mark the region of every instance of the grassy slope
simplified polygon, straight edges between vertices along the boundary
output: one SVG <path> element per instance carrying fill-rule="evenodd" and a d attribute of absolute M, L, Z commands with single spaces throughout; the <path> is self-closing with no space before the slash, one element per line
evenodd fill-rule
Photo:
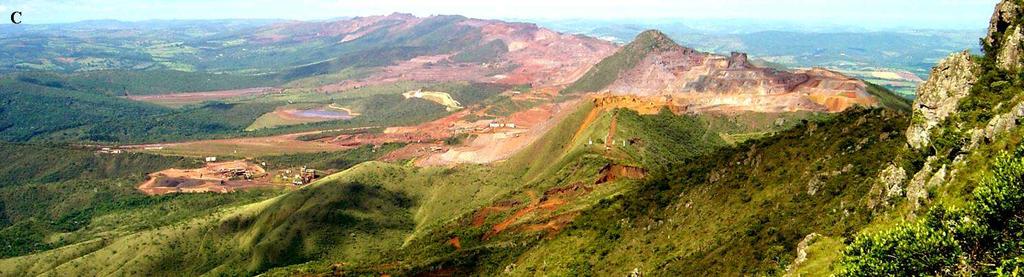
<path fill-rule="evenodd" d="M 0 256 L 9 257 L 94 239 L 108 231 L 133 232 L 195 216 L 197 212 L 230 203 L 265 197 L 266 192 L 236 194 L 225 197 L 191 196 L 148 197 L 136 191 L 135 187 L 146 173 L 170 167 L 191 167 L 199 162 L 191 159 L 140 154 L 98 155 L 89 150 L 79 150 L 37 145 L 0 144 L 0 152 L 7 160 L 0 170 L 0 239 Z"/>
<path fill-rule="evenodd" d="M 4 243 L 0 244 L 0 257 L 18 256 L 59 247 L 69 248 L 41 254 L 88 248 L 94 250 L 105 247 L 113 247 L 114 242 L 123 236 L 134 233 L 161 232 L 156 229 L 188 221 L 202 222 L 202 218 L 220 210 L 265 199 L 280 194 L 280 190 L 258 190 L 226 194 L 185 194 L 154 197 L 141 194 L 135 188 L 146 173 L 170 167 L 184 168 L 193 167 L 198 161 L 190 159 L 142 154 L 97 155 L 90 151 L 31 145 L 3 144 L 0 153 L 9 157 L 10 164 L 0 169 L 0 179 L 13 181 L 0 188 L 0 237 Z M 401 145 L 388 145 L 374 152 L 368 147 L 339 152 L 267 157 L 262 158 L 273 166 L 284 167 L 296 167 L 307 164 L 322 170 L 342 170 L 360 162 L 375 158 L 397 148 Z M 10 272 L 11 267 L 0 265 L 0 272 Z M 38 172 L 19 170 L 19 168 L 39 168 Z M 51 261 L 60 264 L 66 260 Z"/>
<path fill-rule="evenodd" d="M 543 140 L 507 163 L 493 168 L 484 166 L 462 166 L 452 169 L 436 168 L 424 169 L 379 163 L 365 163 L 330 177 L 302 190 L 273 199 L 252 207 L 236 209 L 210 217 L 198 217 L 185 226 L 167 226 L 122 237 L 102 246 L 96 253 L 73 263 L 63 264 L 66 260 L 57 260 L 52 266 L 62 265 L 54 272 L 107 273 L 122 269 L 126 272 L 158 274 L 172 269 L 195 273 L 216 272 L 254 273 L 273 267 L 310 260 L 332 261 L 339 260 L 355 262 L 385 258 L 373 253 L 385 253 L 384 249 L 394 249 L 434 232 L 479 207 L 527 187 L 543 188 L 566 184 L 575 178 L 594 178 L 597 169 L 607 160 L 591 154 L 595 149 L 584 147 L 580 140 L 571 140 L 580 121 L 590 111 L 586 107 L 564 123 L 566 128 L 558 128 Z M 589 169 L 581 172 L 560 170 L 533 159 L 529 154 L 539 151 L 550 153 L 564 153 L 561 160 L 578 159 L 554 164 L 570 169 L 585 164 Z M 37 258 L 49 255 L 72 255 L 88 243 L 59 250 L 7 261 L 9 270 L 21 261 L 38 262 Z M 145 253 L 146 258 L 134 259 L 125 267 L 110 267 L 102 261 L 124 259 L 121 255 L 127 249 L 134 253 Z M 185 269 L 169 266 L 188 262 L 183 257 L 206 260 L 203 264 L 190 263 Z M 593 133 L 606 128 L 607 117 L 589 128 Z M 535 182 L 515 182 L 527 178 L 515 176 L 530 176 Z M 562 174 L 571 178 L 553 178 Z M 163 238 L 151 240 L 153 235 Z M 197 250 L 185 252 L 182 248 Z M 200 241 L 195 237 L 208 237 Z"/>
<path fill-rule="evenodd" d="M 868 92 L 879 99 L 883 107 L 904 112 L 910 112 L 912 108 L 912 101 L 898 95 L 887 88 L 866 82 Z"/>
<path fill-rule="evenodd" d="M 262 76 L 252 76 L 166 70 L 139 71 L 117 70 L 105 70 L 101 71 L 91 71 L 68 74 L 59 74 L 47 72 L 31 72 L 14 74 L 18 80 L 39 85 L 105 94 L 113 96 L 163 94 L 189 92 L 225 90 L 267 86 L 275 85 L 274 81 Z"/>
<path fill-rule="evenodd" d="M 160 225 L 98 243 L 85 240 L 57 250 L 0 261 L 0 271 L 24 274 L 50 268 L 57 274 L 133 274 L 206 273 L 251 274 L 282 266 L 271 273 L 324 272 L 340 261 L 342 271 L 412 273 L 443 267 L 484 274 L 498 273 L 514 262 L 516 271 L 539 270 L 552 274 L 612 269 L 646 260 L 645 268 L 656 268 L 668 256 L 694 246 L 648 234 L 636 227 L 672 216 L 666 213 L 681 205 L 675 195 L 690 194 L 703 213 L 679 215 L 678 220 L 709 215 L 711 210 L 741 201 L 736 216 L 716 219 L 731 223 L 720 229 L 694 229 L 693 241 L 720 242 L 703 251 L 724 251 L 737 243 L 754 244 L 755 250 L 728 253 L 742 257 L 721 265 L 691 257 L 689 261 L 703 267 L 675 269 L 690 273 L 709 268 L 734 268 L 751 272 L 768 272 L 779 267 L 768 258 L 783 260 L 804 232 L 829 223 L 830 228 L 816 231 L 839 236 L 862 221 L 864 214 L 836 225 L 836 213 L 801 226 L 782 220 L 796 209 L 833 209 L 837 203 L 852 203 L 860 189 L 845 193 L 839 183 L 872 174 L 878 168 L 864 167 L 827 179 L 818 194 L 822 199 L 792 193 L 806 190 L 808 172 L 829 172 L 843 168 L 847 163 L 872 164 L 850 154 L 858 146 L 880 151 L 899 140 L 874 141 L 871 130 L 904 122 L 900 117 L 880 119 L 879 112 L 861 112 L 829 122 L 807 135 L 803 129 L 741 146 L 749 149 L 707 154 L 725 144 L 718 132 L 752 132 L 758 129 L 723 123 L 716 119 L 666 114 L 642 116 L 628 110 L 594 111 L 589 101 L 538 141 L 509 160 L 492 166 L 465 165 L 452 168 L 419 168 L 375 162 L 364 163 L 297 191 L 252 205 L 204 213 L 176 224 Z M 550 189 L 595 181 L 599 169 L 610 163 L 642 166 L 651 170 L 652 180 L 640 183 L 624 180 L 601 185 L 554 210 L 533 213 L 512 222 L 512 230 L 484 240 L 487 230 Z M 523 232 L 516 228 L 578 214 L 570 230 L 546 240 L 536 240 L 544 232 Z M 475 209 L 504 200 L 519 203 L 511 210 L 488 217 L 485 226 L 474 227 L 467 224 Z M 836 156 L 827 160 L 816 160 L 819 156 L 796 156 L 813 161 L 796 160 L 783 148 L 796 144 L 802 149 L 831 149 Z M 614 140 L 633 139 L 639 143 L 605 150 L 603 145 L 587 145 L 586 141 L 606 139 L 613 118 L 618 125 Z M 736 180 L 734 187 L 700 183 L 716 169 L 724 180 Z M 656 239 L 660 250 L 638 256 L 635 243 Z M 779 199 L 792 200 L 799 204 L 773 209 L 763 206 Z M 463 249 L 456 251 L 444 241 L 454 236 L 461 237 Z M 763 186 L 753 176 L 777 181 L 785 186 Z M 748 153 L 766 155 L 761 162 L 747 162 Z M 755 256 L 756 249 L 776 251 L 776 256 Z M 706 163 L 685 162 L 698 155 L 708 155 Z M 658 232 L 684 233 L 679 224 Z M 550 255 L 556 262 L 545 267 L 540 255 Z M 777 175 L 761 163 L 777 168 L 793 168 Z M 727 227 L 752 228 L 762 221 L 754 231 L 738 231 Z M 822 211 L 815 210 L 798 213 L 805 217 Z M 630 226 L 614 223 L 629 217 Z M 86 250 L 94 253 L 70 261 Z M 850 136 L 868 136 L 867 143 Z M 734 162 L 749 164 L 732 169 Z M 802 181 L 786 184 L 792 177 Z M 585 243 L 573 249 L 574 242 Z M 708 195 L 733 195 L 724 198 Z"/>
<path fill-rule="evenodd" d="M 708 153 L 726 144 L 716 135 L 720 130 L 707 130 L 719 127 L 701 116 L 677 116 L 666 113 L 648 116 L 642 116 L 628 110 L 602 111 L 591 121 L 586 120 L 592 109 L 588 105 L 571 115 L 559 126 L 540 140 L 497 168 L 511 170 L 511 176 L 527 184 L 514 192 L 497 198 L 490 203 L 517 203 L 512 208 L 487 217 L 484 226 L 470 225 L 472 214 L 467 214 L 437 230 L 417 236 L 405 247 L 391 251 L 392 258 L 365 265 L 353 264 L 345 260 L 329 260 L 275 270 L 274 274 L 293 274 L 303 272 L 321 272 L 332 269 L 331 263 L 340 262 L 345 265 L 337 270 L 359 273 L 387 272 L 401 274 L 414 274 L 441 268 L 460 274 L 494 275 L 502 272 L 510 264 L 518 264 L 529 257 L 520 255 L 533 252 L 534 247 L 547 247 L 547 241 L 537 239 L 551 234 L 544 231 L 522 231 L 532 224 L 544 224 L 552 220 L 587 212 L 591 207 L 609 198 L 628 193 L 638 184 L 634 181 L 623 180 L 597 186 L 582 195 L 568 196 L 566 204 L 556 209 L 527 213 L 524 217 L 514 221 L 509 230 L 489 239 L 484 237 L 496 224 L 511 217 L 514 211 L 523 209 L 545 191 L 594 182 L 598 176 L 598 169 L 610 163 L 642 166 L 657 173 L 668 170 L 666 162 Z M 631 139 L 639 142 L 605 151 L 603 145 L 587 145 L 588 141 L 606 138 L 613 117 L 617 122 L 616 140 Z M 447 241 L 455 236 L 460 239 L 461 249 L 455 249 Z M 538 249 L 536 253 L 549 253 Z M 575 129 L 581 122 L 586 124 Z"/>
<path fill-rule="evenodd" d="M 901 144 L 899 130 L 907 120 L 901 116 L 883 115 L 877 111 L 854 111 L 811 128 L 799 127 L 776 136 L 751 142 L 737 148 L 716 153 L 700 159 L 708 162 L 674 163 L 666 174 L 654 178 L 636 191 L 605 201 L 576 220 L 572 228 L 540 247 L 533 249 L 517 263 L 516 272 L 527 274 L 594 274 L 601 272 L 625 274 L 635 267 L 646 273 L 694 275 L 721 274 L 729 275 L 778 273 L 794 256 L 797 242 L 811 232 L 838 237 L 851 235 L 870 218 L 863 208 L 863 200 L 872 184 L 869 179 L 883 166 L 876 161 Z M 820 179 L 814 196 L 807 193 L 813 179 Z M 891 139 L 879 140 L 878 132 L 891 132 Z M 856 164 L 847 171 L 842 168 Z"/>

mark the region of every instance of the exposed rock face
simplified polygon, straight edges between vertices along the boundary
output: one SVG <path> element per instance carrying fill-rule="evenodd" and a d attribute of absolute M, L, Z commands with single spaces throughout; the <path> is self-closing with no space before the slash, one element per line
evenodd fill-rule
<path fill-rule="evenodd" d="M 1005 36 L 1002 44 L 997 54 L 997 66 L 1001 69 L 1013 72 L 1018 72 L 1021 67 L 1021 56 L 1024 51 L 1024 47 L 1021 40 L 1024 39 L 1024 34 L 1021 26 L 1013 26 Z"/>
<path fill-rule="evenodd" d="M 878 180 L 872 188 L 868 199 L 868 207 L 873 209 L 880 204 L 887 203 L 888 199 L 890 199 L 902 195 L 903 191 L 902 186 L 907 178 L 907 173 L 903 168 L 891 163 L 889 166 L 879 173 Z"/>
<path fill-rule="evenodd" d="M 1024 119 L 1024 102 L 1018 104 L 1005 114 L 998 115 L 991 120 L 990 120 L 983 133 L 986 139 L 990 140 L 994 139 L 996 135 L 1009 131 L 1019 125 L 1022 117 Z"/>
<path fill-rule="evenodd" d="M 987 36 L 985 41 L 988 45 L 998 47 L 998 43 L 1001 38 L 997 36 L 1006 32 L 1016 21 L 1021 13 L 1021 7 L 1017 4 L 1015 0 L 1003 0 L 997 4 L 994 12 L 991 18 Z"/>
<path fill-rule="evenodd" d="M 1009 112 L 995 116 L 989 121 L 985 128 L 979 128 L 972 131 L 969 144 L 963 150 L 968 151 L 975 149 L 983 142 L 990 142 L 998 135 L 1007 132 L 1020 125 L 1022 119 L 1024 119 L 1024 102 L 1022 102 L 1011 108 Z"/>
<path fill-rule="evenodd" d="M 1016 0 L 1003 0 L 997 5 L 990 21 L 988 32 L 985 42 L 989 49 L 998 49 L 995 53 L 997 66 L 1001 69 L 1013 72 L 1018 72 L 1021 68 L 1021 59 L 1024 54 L 1024 45 L 1021 40 L 1024 39 L 1024 28 L 1018 25 L 1019 18 L 1022 13 L 1022 9 Z"/>
<path fill-rule="evenodd" d="M 737 110 L 771 112 L 804 110 L 823 111 L 841 111 L 854 105 L 879 106 L 879 101 L 866 91 L 866 85 L 862 81 L 823 69 L 815 69 L 792 72 L 757 67 L 750 63 L 746 53 L 733 53 L 728 57 L 705 53 L 677 45 L 665 36 L 655 31 L 647 31 L 636 40 L 653 38 L 659 40 L 654 50 L 647 53 L 637 65 L 625 71 L 605 90 L 613 94 L 622 95 L 657 96 L 671 96 L 679 106 L 687 107 L 687 111 L 724 110 Z"/>
<path fill-rule="evenodd" d="M 902 195 L 902 183 L 906 180 L 907 176 L 905 171 L 903 168 L 891 165 L 881 173 L 880 182 L 886 190 L 886 196 L 890 198 Z"/>
<path fill-rule="evenodd" d="M 811 233 L 806 236 L 798 243 L 796 251 L 797 251 L 797 255 L 792 264 L 788 265 L 786 268 L 786 273 L 782 276 L 795 276 L 793 270 L 808 260 L 809 250 L 810 246 L 817 242 L 821 235 L 817 233 Z"/>
<path fill-rule="evenodd" d="M 500 57 L 497 67 L 516 67 L 511 71 L 495 78 L 497 82 L 511 84 L 531 83 L 538 86 L 561 85 L 572 83 L 605 57 L 615 52 L 617 46 L 612 43 L 598 39 L 577 35 L 560 33 L 528 23 L 515 23 L 492 20 L 469 19 L 463 22 L 464 25 L 480 28 L 483 37 L 481 41 L 486 42 L 499 40 L 506 44 L 509 52 Z"/>
<path fill-rule="evenodd" d="M 907 192 L 906 196 L 911 206 L 912 210 L 917 210 L 920 206 L 920 201 L 928 198 L 927 187 L 928 182 L 933 176 L 932 168 L 927 162 L 926 165 L 919 171 L 915 174 L 907 186 Z"/>
<path fill-rule="evenodd" d="M 797 250 L 797 256 L 794 261 L 794 265 L 798 265 L 806 261 L 808 254 L 807 250 L 811 244 L 813 244 L 820 235 L 816 233 L 811 233 L 806 236 L 798 243 Z"/>
<path fill-rule="evenodd" d="M 913 120 L 906 134 L 908 142 L 914 149 L 919 149 L 929 145 L 929 133 L 931 129 L 945 119 L 956 110 L 959 101 L 968 95 L 971 88 L 977 80 L 977 74 L 980 69 L 979 65 L 973 61 L 969 52 L 965 51 L 946 58 L 933 68 L 930 78 L 918 88 L 917 98 L 914 102 Z"/>

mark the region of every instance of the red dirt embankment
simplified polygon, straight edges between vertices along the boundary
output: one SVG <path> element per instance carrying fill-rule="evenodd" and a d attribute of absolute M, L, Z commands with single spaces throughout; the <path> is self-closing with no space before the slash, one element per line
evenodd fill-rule
<path fill-rule="evenodd" d="M 646 177 L 646 170 L 638 167 L 614 164 L 608 164 L 599 171 L 600 176 L 594 184 L 590 185 L 580 182 L 567 186 L 548 189 L 540 198 L 532 191 L 525 191 L 531 200 L 529 204 L 516 211 L 496 224 L 483 236 L 483 240 L 487 240 L 512 228 L 520 232 L 541 231 L 547 231 L 549 236 L 556 234 L 572 221 L 579 213 L 572 211 L 566 211 L 558 212 L 559 208 L 576 200 L 592 192 L 596 186 L 621 178 L 640 179 Z M 484 225 L 488 216 L 514 208 L 520 203 L 508 200 L 479 210 L 473 215 L 471 223 L 473 227 L 480 227 Z M 536 219 L 529 221 L 533 223 L 513 228 L 516 224 L 525 224 L 518 221 L 531 216 Z"/>
<path fill-rule="evenodd" d="M 645 177 L 647 173 L 645 169 L 637 167 L 613 164 L 609 164 L 602 168 L 599 173 L 601 177 L 594 184 L 602 184 L 616 180 L 620 178 L 637 179 L 641 179 Z"/>

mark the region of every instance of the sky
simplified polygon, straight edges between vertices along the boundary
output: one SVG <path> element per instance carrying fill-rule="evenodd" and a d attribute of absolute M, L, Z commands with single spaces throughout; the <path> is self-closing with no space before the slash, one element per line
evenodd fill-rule
<path fill-rule="evenodd" d="M 342 17 L 389 14 L 393 12 L 403 12 L 423 16 L 438 14 L 456 14 L 479 18 L 498 19 L 612 19 L 705 20 L 730 19 L 782 21 L 810 24 L 819 23 L 871 27 L 903 27 L 933 29 L 984 29 L 998 0 L 591 0 L 392 0 L 229 0 L 221 1 L 179 0 L 0 0 L 0 13 L 7 15 L 14 11 L 22 11 L 22 21 L 29 24 L 63 23 L 87 20 L 110 19 L 133 21 L 156 19 L 238 19 L 242 18 L 318 20 Z"/>

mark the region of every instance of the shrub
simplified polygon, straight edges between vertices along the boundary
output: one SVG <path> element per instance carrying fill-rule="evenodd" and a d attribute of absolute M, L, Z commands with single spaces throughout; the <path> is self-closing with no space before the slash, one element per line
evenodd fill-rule
<path fill-rule="evenodd" d="M 1024 147 L 1019 146 L 1013 154 L 1003 153 L 997 160 L 991 174 L 974 191 L 972 200 L 963 211 L 942 206 L 933 207 L 922 221 L 902 224 L 892 229 L 873 234 L 860 235 L 845 251 L 845 256 L 840 262 L 842 276 L 874 276 L 878 275 L 903 276 L 978 274 L 1019 274 L 1024 245 L 1021 241 L 1024 236 L 1024 160 Z"/>

